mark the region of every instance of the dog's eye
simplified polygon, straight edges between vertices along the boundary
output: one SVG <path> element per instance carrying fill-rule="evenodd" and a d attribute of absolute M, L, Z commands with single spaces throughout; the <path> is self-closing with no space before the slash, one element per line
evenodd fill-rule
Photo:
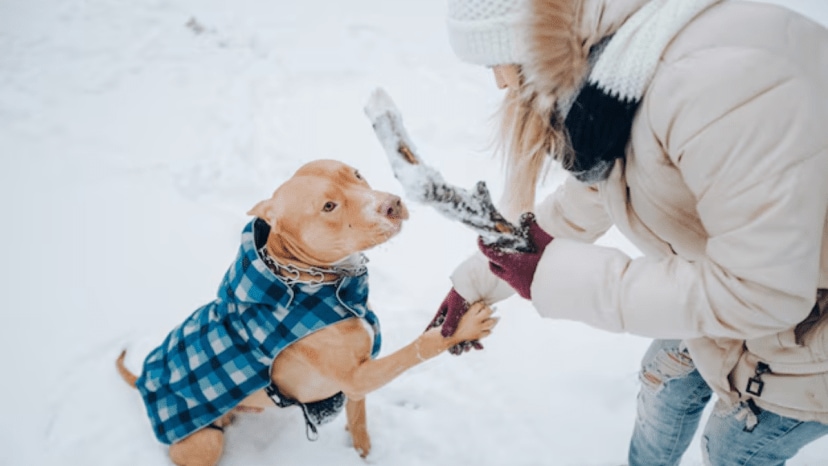
<path fill-rule="evenodd" d="M 355 171 L 354 174 L 357 179 L 362 180 L 363 180 L 363 178 L 359 171 Z"/>
<path fill-rule="evenodd" d="M 334 202 L 330 201 L 327 201 L 323 207 L 323 211 L 326 212 L 330 212 L 334 210 L 337 206 L 338 205 Z"/>

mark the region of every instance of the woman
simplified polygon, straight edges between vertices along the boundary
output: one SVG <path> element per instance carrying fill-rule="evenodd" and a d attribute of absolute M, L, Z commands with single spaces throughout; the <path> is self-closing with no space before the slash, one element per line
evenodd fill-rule
<path fill-rule="evenodd" d="M 461 59 L 492 68 L 498 87 L 506 89 L 501 139 L 508 166 L 502 210 L 514 220 L 523 211 L 533 211 L 538 222 L 528 221 L 536 252 L 511 254 L 480 244 L 481 252 L 460 265 L 452 275 L 453 287 L 435 317 L 448 332 L 470 302 L 502 300 L 516 290 L 545 317 L 580 321 L 598 328 L 656 338 L 642 363 L 638 413 L 629 452 L 630 465 L 677 465 L 693 436 L 705 405 L 715 392 L 719 400 L 703 434 L 704 455 L 712 465 L 781 465 L 802 447 L 828 432 L 828 319 L 820 319 L 828 304 L 828 37 L 826 29 L 784 8 L 757 3 L 683 0 L 450 0 L 448 27 L 452 46 Z M 551 196 L 534 206 L 536 182 L 549 155 L 572 174 Z M 633 260 L 619 250 L 590 244 L 614 225 L 645 254 Z"/>

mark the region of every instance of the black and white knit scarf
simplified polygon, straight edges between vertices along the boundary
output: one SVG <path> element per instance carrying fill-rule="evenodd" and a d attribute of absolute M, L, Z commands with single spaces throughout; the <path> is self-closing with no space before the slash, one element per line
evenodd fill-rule
<path fill-rule="evenodd" d="M 575 152 L 574 162 L 567 169 L 579 180 L 589 184 L 604 180 L 608 177 L 616 159 L 623 158 L 636 111 L 653 76 L 663 52 L 674 36 L 701 12 L 721 0 L 651 0 L 626 21 L 615 33 L 594 47 L 590 54 L 591 70 L 578 94 L 571 101 L 558 103 L 558 114 L 565 117 L 565 124 L 572 148 Z"/>

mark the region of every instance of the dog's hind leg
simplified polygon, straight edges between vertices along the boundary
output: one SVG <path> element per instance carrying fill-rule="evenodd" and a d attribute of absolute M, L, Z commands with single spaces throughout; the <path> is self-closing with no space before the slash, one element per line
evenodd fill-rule
<path fill-rule="evenodd" d="M 169 451 L 170 458 L 177 466 L 213 466 L 217 464 L 223 452 L 224 440 L 224 427 L 228 426 L 233 420 L 233 415 L 226 415 L 211 425 L 198 431 L 178 442 L 170 446 Z"/>

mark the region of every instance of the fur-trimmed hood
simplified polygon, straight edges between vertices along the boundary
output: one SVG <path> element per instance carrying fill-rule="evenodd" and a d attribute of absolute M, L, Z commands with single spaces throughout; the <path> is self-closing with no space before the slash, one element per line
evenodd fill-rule
<path fill-rule="evenodd" d="M 521 64 L 523 84 L 518 92 L 509 92 L 504 102 L 501 132 L 502 151 L 507 160 L 506 188 L 500 203 L 507 218 L 517 219 L 520 213 L 532 209 L 535 198 L 536 185 L 543 167 L 551 156 L 565 167 L 573 166 L 574 156 L 567 133 L 564 129 L 564 116 L 557 109 L 573 100 L 582 86 L 589 71 L 589 50 L 604 38 L 616 32 L 626 20 L 646 4 L 648 0 L 525 0 L 523 26 L 524 34 L 522 42 L 526 48 L 519 54 L 527 58 Z"/>
<path fill-rule="evenodd" d="M 632 15 L 649 0 L 529 0 L 526 15 L 526 23 L 528 48 L 527 52 L 528 60 L 523 66 L 524 79 L 528 87 L 538 95 L 554 99 L 547 104 L 553 104 L 555 100 L 571 96 L 580 86 L 584 79 L 588 70 L 588 56 L 591 47 L 607 36 L 612 34 Z"/>

